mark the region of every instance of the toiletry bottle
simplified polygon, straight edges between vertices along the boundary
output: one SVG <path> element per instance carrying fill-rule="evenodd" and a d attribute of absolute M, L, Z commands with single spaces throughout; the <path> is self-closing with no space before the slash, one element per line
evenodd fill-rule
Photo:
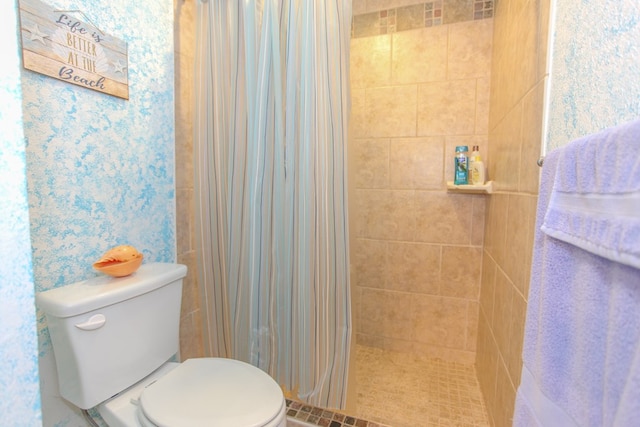
<path fill-rule="evenodd" d="M 456 146 L 455 153 L 456 151 L 455 160 L 455 170 L 454 185 L 463 185 L 468 184 L 468 146 Z"/>
<path fill-rule="evenodd" d="M 469 183 L 473 185 L 483 185 L 485 182 L 485 167 L 480 155 L 478 146 L 473 146 L 473 150 L 471 156 L 469 160 Z"/>

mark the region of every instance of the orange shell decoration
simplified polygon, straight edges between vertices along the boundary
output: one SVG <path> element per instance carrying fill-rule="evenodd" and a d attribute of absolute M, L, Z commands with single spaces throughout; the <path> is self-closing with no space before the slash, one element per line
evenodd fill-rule
<path fill-rule="evenodd" d="M 116 277 L 121 277 L 129 275 L 136 271 L 141 265 L 143 258 L 143 254 L 137 251 L 133 246 L 127 245 L 120 245 L 109 250 L 97 261 L 93 265 L 94 269 L 111 276 Z"/>

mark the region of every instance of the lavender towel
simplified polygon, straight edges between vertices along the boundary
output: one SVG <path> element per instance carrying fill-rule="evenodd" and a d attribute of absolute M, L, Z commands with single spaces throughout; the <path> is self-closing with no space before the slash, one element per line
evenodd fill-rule
<path fill-rule="evenodd" d="M 537 214 L 537 221 L 523 352 L 523 365 L 521 383 L 518 389 L 514 417 L 514 426 L 640 426 L 640 202 L 640 122 L 635 122 L 583 138 L 550 153 L 544 162 Z"/>

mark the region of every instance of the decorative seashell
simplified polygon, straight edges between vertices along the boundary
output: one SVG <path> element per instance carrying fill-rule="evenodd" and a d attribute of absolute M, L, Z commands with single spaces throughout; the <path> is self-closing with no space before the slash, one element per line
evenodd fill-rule
<path fill-rule="evenodd" d="M 109 275 L 116 277 L 121 277 L 129 275 L 136 271 L 141 265 L 143 258 L 143 254 L 137 251 L 133 246 L 127 245 L 119 245 L 109 250 L 97 261 L 93 265 L 94 269 Z"/>

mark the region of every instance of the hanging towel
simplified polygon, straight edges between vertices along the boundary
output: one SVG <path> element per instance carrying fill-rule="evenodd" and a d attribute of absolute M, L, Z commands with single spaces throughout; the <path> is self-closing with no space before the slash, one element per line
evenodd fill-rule
<path fill-rule="evenodd" d="M 548 154 L 544 162 L 538 205 L 530 287 L 523 350 L 523 365 L 514 414 L 514 426 L 523 426 L 618 426 L 622 427 L 640 425 L 640 120 L 582 138 Z"/>

